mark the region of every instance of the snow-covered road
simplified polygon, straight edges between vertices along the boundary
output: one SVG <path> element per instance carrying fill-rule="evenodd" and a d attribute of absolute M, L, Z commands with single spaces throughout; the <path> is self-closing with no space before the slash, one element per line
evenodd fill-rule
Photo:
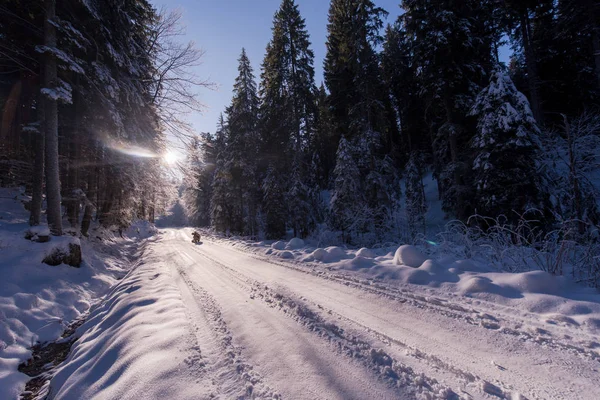
<path fill-rule="evenodd" d="M 543 328 L 535 316 L 469 298 L 438 293 L 430 289 L 395 287 L 290 263 L 285 263 L 239 250 L 226 244 L 205 240 L 201 245 L 192 245 L 187 230 L 163 230 L 159 239 L 149 245 L 142 267 L 147 277 L 166 276 L 178 292 L 185 316 L 185 336 L 193 338 L 192 352 L 175 369 L 179 372 L 178 385 L 186 386 L 184 395 L 171 386 L 171 398 L 193 397 L 193 389 L 198 387 L 197 398 L 370 399 L 402 399 L 421 398 L 600 399 L 599 354 L 584 345 L 594 339 L 576 327 L 565 325 Z M 137 368 L 134 361 L 128 368 Z"/>

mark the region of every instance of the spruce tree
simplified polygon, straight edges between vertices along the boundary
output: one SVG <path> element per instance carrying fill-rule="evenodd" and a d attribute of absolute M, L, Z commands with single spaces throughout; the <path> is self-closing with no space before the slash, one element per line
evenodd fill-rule
<path fill-rule="evenodd" d="M 418 234 L 424 234 L 426 229 L 425 220 L 425 216 L 427 209 L 425 197 L 419 158 L 416 152 L 412 152 L 405 168 L 405 206 L 407 222 L 412 240 L 416 238 Z"/>
<path fill-rule="evenodd" d="M 310 225 L 306 222 L 314 218 L 316 211 L 311 209 L 312 203 L 306 197 L 311 190 L 308 186 L 315 183 L 309 183 L 309 167 L 311 160 L 309 149 L 315 133 L 316 110 L 313 60 L 315 56 L 310 48 L 309 36 L 303 19 L 294 0 L 283 0 L 273 19 L 273 36 L 268 45 L 262 67 L 261 82 L 261 136 L 263 164 L 287 179 L 277 183 L 286 193 L 286 201 L 295 214 L 291 214 L 292 221 L 286 221 L 287 217 L 278 211 L 265 205 L 276 203 L 269 196 L 280 196 L 273 189 L 264 192 L 265 212 L 267 220 L 267 236 L 274 237 L 276 232 L 269 231 L 273 226 L 278 233 L 282 232 L 281 223 L 275 223 L 274 219 L 284 217 L 284 223 L 289 222 L 299 234 L 306 235 Z M 275 182 L 272 177 L 263 184 L 268 188 Z M 307 221 L 300 221 L 299 211 Z"/>
<path fill-rule="evenodd" d="M 477 212 L 482 215 L 495 217 L 502 214 L 512 221 L 518 220 L 519 216 L 530 207 L 539 207 L 541 196 L 539 182 L 536 171 L 536 153 L 539 141 L 539 130 L 535 119 L 525 96 L 517 90 L 510 78 L 503 71 L 495 71 L 492 75 L 488 86 L 479 95 L 470 113 L 477 118 L 477 133 L 472 141 L 472 147 L 475 152 L 473 165 L 475 192 L 474 200 Z"/>
<path fill-rule="evenodd" d="M 382 132 L 382 96 L 383 92 L 379 76 L 377 57 L 373 47 L 380 45 L 382 39 L 379 32 L 383 24 L 382 19 L 387 13 L 369 0 L 332 0 L 329 11 L 327 31 L 327 51 L 324 63 L 324 77 L 329 93 L 329 104 L 335 131 L 335 142 L 339 141 L 342 135 L 346 135 L 349 141 L 365 129 L 365 124 L 372 130 Z"/>
<path fill-rule="evenodd" d="M 374 50 L 382 41 L 379 31 L 382 26 L 382 19 L 387 13 L 369 0 L 355 0 L 351 1 L 333 0 L 330 7 L 326 58 L 324 64 L 325 81 L 330 91 L 329 102 L 335 136 L 334 141 L 343 135 L 353 148 L 353 157 L 358 163 L 359 177 L 357 181 L 364 193 L 367 209 L 372 219 L 371 224 L 361 225 L 361 229 L 371 230 L 375 227 L 381 227 L 394 206 L 393 202 L 394 194 L 389 190 L 393 187 L 388 184 L 397 178 L 397 173 L 386 160 L 386 155 L 392 151 L 390 133 L 389 97 L 382 83 L 378 56 Z M 333 219 L 344 220 L 343 215 Z M 344 211 L 331 209 L 332 213 Z M 336 182 L 340 177 L 336 175 Z"/>
<path fill-rule="evenodd" d="M 330 201 L 330 223 L 333 228 L 342 231 L 342 240 L 349 243 L 355 238 L 356 234 L 364 232 L 364 225 L 366 221 L 370 216 L 366 214 L 367 210 L 365 197 L 363 193 L 360 181 L 360 175 L 354 155 L 356 152 L 343 135 L 339 143 L 336 159 L 336 165 L 333 173 L 334 177 L 334 185 Z"/>
<path fill-rule="evenodd" d="M 285 192 L 285 184 L 282 179 L 282 175 L 276 169 L 272 164 L 267 168 L 267 172 L 262 184 L 263 200 L 263 205 L 265 212 L 265 235 L 267 239 L 277 239 L 285 237 L 286 231 L 287 210 Z"/>
<path fill-rule="evenodd" d="M 228 156 L 226 142 L 228 134 L 228 127 L 221 113 L 214 142 L 215 168 L 212 183 L 212 192 L 210 202 L 210 214 L 211 226 L 218 232 L 230 232 L 232 225 L 232 204 L 230 182 L 231 184 L 231 177 L 226 167 L 226 160 Z"/>
<path fill-rule="evenodd" d="M 257 124 L 259 102 L 254 74 L 244 48 L 242 49 L 238 69 L 239 74 L 235 80 L 231 105 L 227 108 L 228 130 L 225 167 L 230 178 L 229 187 L 231 191 L 233 220 L 232 231 L 242 234 L 253 235 L 258 234 L 258 224 L 257 220 L 259 200 L 257 172 L 258 144 L 259 137 Z"/>
<path fill-rule="evenodd" d="M 492 52 L 497 35 L 491 28 L 492 9 L 488 1 L 465 0 L 448 0 L 436 2 L 425 0 L 403 0 L 402 7 L 406 11 L 400 18 L 406 33 L 410 38 L 414 67 L 418 74 L 420 91 L 427 111 L 426 118 L 432 138 L 435 171 L 445 211 L 459 218 L 466 218 L 470 213 L 469 194 L 471 189 L 469 175 L 470 155 L 468 151 L 468 143 L 471 138 L 472 127 L 466 118 L 476 95 L 485 82 L 486 77 L 492 66 Z"/>

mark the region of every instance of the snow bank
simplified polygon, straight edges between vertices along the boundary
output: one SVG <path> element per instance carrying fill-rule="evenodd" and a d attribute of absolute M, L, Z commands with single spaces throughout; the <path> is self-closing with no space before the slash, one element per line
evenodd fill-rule
<path fill-rule="evenodd" d="M 285 247 L 286 250 L 295 250 L 303 248 L 305 245 L 304 241 L 302 239 L 296 238 L 294 238 L 290 240 Z"/>
<path fill-rule="evenodd" d="M 397 265 L 405 265 L 410 267 L 417 268 L 427 259 L 415 246 L 409 245 L 402 245 L 396 250 L 393 261 Z"/>
<path fill-rule="evenodd" d="M 390 284 L 407 284 L 423 286 L 423 291 L 438 290 L 440 295 L 473 297 L 514 308 L 520 312 L 524 311 L 539 314 L 553 323 L 566 324 L 566 319 L 555 317 L 559 315 L 571 319 L 588 331 L 595 332 L 600 331 L 600 295 L 597 290 L 581 287 L 568 277 L 558 277 L 542 271 L 532 271 L 520 273 L 499 272 L 491 263 L 486 263 L 479 259 L 456 259 L 461 252 L 451 248 L 446 251 L 435 250 L 437 256 L 429 258 L 418 246 L 406 245 L 379 250 L 380 257 L 373 249 L 365 248 L 350 250 L 335 246 L 316 249 L 305 245 L 299 248 L 300 242 L 291 246 L 283 241 L 273 243 L 265 250 L 268 244 L 256 247 L 247 247 L 253 251 L 259 251 L 267 255 L 285 259 L 294 259 L 313 264 L 311 268 L 323 268 L 327 271 L 335 270 L 349 274 L 358 279 L 372 279 Z M 296 251 L 289 251 L 290 247 L 294 247 Z"/>
<path fill-rule="evenodd" d="M 276 250 L 283 250 L 285 249 L 287 244 L 286 243 L 285 241 L 277 241 L 271 245 L 272 248 Z"/>
<path fill-rule="evenodd" d="M 134 247 L 135 243 L 125 239 L 114 240 L 110 247 L 100 243 L 81 242 L 84 258 L 80 269 L 64 265 L 52 266 L 41 263 L 45 256 L 54 249 L 68 248 L 69 244 L 79 243 L 79 239 L 68 236 L 54 237 L 47 243 L 39 243 L 25 239 L 25 232 L 31 229 L 28 225 L 28 215 L 21 202 L 25 199 L 20 190 L 0 189 L 0 369 L 0 399 L 17 399 L 29 377 L 17 371 L 17 366 L 31 356 L 30 346 L 38 342 L 50 341 L 59 337 L 69 323 L 85 314 L 97 298 L 105 294 L 126 272 L 129 266 L 125 261 L 126 246 Z M 43 228 L 33 228 L 39 232 L 45 232 Z"/>
<path fill-rule="evenodd" d="M 319 261 L 323 263 L 329 263 L 338 262 L 341 260 L 353 257 L 353 256 L 348 254 L 343 248 L 335 246 L 331 246 L 324 249 L 320 248 L 315 249 L 306 260 L 309 261 Z"/>
<path fill-rule="evenodd" d="M 376 253 L 372 250 L 367 248 L 360 248 L 356 253 L 356 255 L 357 257 L 374 258 L 376 257 Z"/>
<path fill-rule="evenodd" d="M 164 398 L 208 398 L 207 390 L 189 379 L 190 369 L 200 375 L 202 371 L 200 364 L 195 371 L 194 366 L 199 360 L 194 357 L 198 344 L 192 339 L 186 314 L 179 291 L 168 272 L 157 272 L 151 265 L 142 265 L 116 286 L 101 305 L 93 309 L 88 319 L 76 332 L 81 338 L 74 344 L 66 361 L 58 370 L 50 384 L 51 397 L 56 400 L 101 398 L 108 399 L 141 398 L 157 399 Z"/>
<path fill-rule="evenodd" d="M 285 259 L 293 259 L 295 254 L 290 251 L 282 251 L 279 253 L 279 257 Z"/>

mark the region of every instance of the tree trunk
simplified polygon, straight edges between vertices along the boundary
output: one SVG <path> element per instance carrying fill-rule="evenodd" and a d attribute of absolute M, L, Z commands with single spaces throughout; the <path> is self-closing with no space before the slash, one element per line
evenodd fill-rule
<path fill-rule="evenodd" d="M 600 28 L 595 26 L 592 32 L 593 49 L 594 55 L 595 67 L 597 82 L 597 86 L 600 90 Z"/>
<path fill-rule="evenodd" d="M 541 125 L 543 124 L 543 115 L 538 88 L 539 78 L 537 68 L 537 59 L 531 41 L 530 29 L 528 12 L 528 8 L 525 7 L 520 17 L 522 37 L 526 63 L 527 67 L 528 82 L 532 111 L 537 122 Z"/>
<path fill-rule="evenodd" d="M 97 178 L 97 170 L 96 166 L 92 164 L 92 166 L 88 167 L 87 189 L 84 214 L 82 219 L 81 228 L 81 232 L 83 236 L 88 237 L 89 228 L 93 217 L 93 214 L 96 209 Z"/>
<path fill-rule="evenodd" d="M 71 227 L 76 229 L 78 225 L 79 220 L 80 195 L 77 191 L 79 182 L 79 177 L 77 165 L 77 161 L 79 158 L 79 152 L 77 139 L 74 134 L 69 143 L 69 158 L 67 186 L 68 186 L 68 201 L 66 204 L 67 212 L 67 216 Z"/>
<path fill-rule="evenodd" d="M 569 163 L 569 178 L 571 186 L 573 202 L 573 207 L 572 212 L 574 212 L 577 226 L 578 233 L 583 234 L 585 230 L 585 226 L 582 220 L 583 216 L 582 198 L 577 175 L 575 156 L 573 146 L 573 140 L 568 119 L 566 115 L 562 114 L 566 136 L 567 136 Z"/>
<path fill-rule="evenodd" d="M 44 121 L 45 141 L 46 180 L 47 210 L 48 222 L 51 233 L 56 236 L 62 235 L 61 204 L 58 147 L 58 112 L 57 101 L 52 99 L 48 96 L 44 96 L 44 111 L 45 117 Z M 44 41 L 46 46 L 52 49 L 56 48 L 57 42 L 56 30 L 54 26 L 50 21 L 55 19 L 55 0 L 45 0 L 46 17 L 44 23 Z M 56 88 L 57 84 L 57 61 L 55 56 L 50 52 L 46 51 L 44 58 L 44 72 L 43 87 L 52 90 Z"/>
<path fill-rule="evenodd" d="M 44 104 L 43 95 L 40 95 L 40 101 L 37 110 L 37 115 L 38 119 L 41 123 L 38 130 L 35 135 L 34 140 L 34 166 L 32 182 L 32 197 L 30 218 L 29 222 L 31 226 L 39 225 L 41 221 L 41 213 L 43 198 L 44 168 L 44 149 L 45 145 L 44 140 L 44 132 L 42 131 L 44 124 Z"/>

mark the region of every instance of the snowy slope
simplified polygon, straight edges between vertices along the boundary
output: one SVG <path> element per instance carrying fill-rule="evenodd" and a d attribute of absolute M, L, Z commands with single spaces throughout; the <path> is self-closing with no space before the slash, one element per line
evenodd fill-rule
<path fill-rule="evenodd" d="M 300 255 L 315 254 L 298 241 L 274 243 L 268 256 L 263 245 L 254 248 L 243 242 L 206 239 L 198 246 L 190 244 L 190 229 L 163 231 L 149 247 L 138 268 L 111 293 L 107 302 L 93 311 L 87 324 L 78 329 L 81 338 L 74 346 L 71 355 L 51 383 L 52 399 L 100 398 L 187 398 L 406 399 L 463 398 L 600 399 L 599 373 L 600 347 L 597 334 L 577 316 L 596 313 L 598 303 L 589 292 L 585 300 L 554 295 L 554 301 L 530 299 L 537 289 L 531 286 L 520 289 L 522 297 L 496 303 L 497 293 L 461 293 L 441 285 L 404 283 L 401 279 L 380 279 L 339 264 L 357 259 L 359 266 L 375 254 L 364 248 L 358 256 L 339 249 L 324 250 L 335 260 L 329 263 L 300 261 Z M 488 277 L 498 285 L 517 286 L 529 281 L 514 274 L 503 274 L 504 278 Z M 376 261 L 388 268 L 436 269 L 425 261 L 417 268 L 394 265 L 392 253 Z M 529 301 L 539 306 L 549 302 L 541 312 L 532 311 L 521 305 Z M 281 259 L 283 252 L 290 252 L 294 259 Z"/>
<path fill-rule="evenodd" d="M 42 259 L 50 250 L 63 242 L 70 242 L 73 238 L 68 237 L 54 238 L 48 243 L 37 243 L 24 239 L 25 231 L 29 228 L 27 222 L 28 215 L 21 201 L 25 198 L 18 189 L 0 189 L 0 377 L 0 399 L 13 399 L 18 397 L 29 377 L 17 371 L 17 366 L 31 356 L 30 347 L 37 342 L 51 341 L 59 337 L 70 322 L 85 315 L 92 304 L 123 276 L 130 267 L 126 257 L 136 246 L 136 242 L 129 239 L 125 240 L 107 237 L 107 243 L 82 241 L 84 261 L 80 269 L 63 265 L 54 267 L 41 263 Z"/>

